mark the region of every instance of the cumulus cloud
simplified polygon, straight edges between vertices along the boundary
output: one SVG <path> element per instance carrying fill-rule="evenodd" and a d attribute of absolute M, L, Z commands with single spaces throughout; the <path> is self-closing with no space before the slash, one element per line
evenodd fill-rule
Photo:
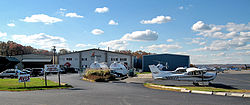
<path fill-rule="evenodd" d="M 155 51 L 160 52 L 158 51 L 163 52 L 165 53 L 168 52 L 169 49 L 178 49 L 182 48 L 182 47 L 176 44 L 169 45 L 165 44 L 157 44 L 159 45 L 155 44 L 150 46 L 144 47 L 147 49 L 145 50 L 151 51 Z"/>
<path fill-rule="evenodd" d="M 171 39 L 168 39 L 165 41 L 169 42 L 173 42 L 175 40 Z"/>
<path fill-rule="evenodd" d="M 158 17 L 151 19 L 153 20 L 143 20 L 139 23 L 144 24 L 159 24 L 166 23 L 172 20 L 170 16 L 156 16 Z"/>
<path fill-rule="evenodd" d="M 212 28 L 208 25 L 203 22 L 203 21 L 199 21 L 197 22 L 192 26 L 192 30 L 196 31 L 200 31 L 211 30 Z"/>
<path fill-rule="evenodd" d="M 49 15 L 41 14 L 35 14 L 37 15 L 33 15 L 30 17 L 25 17 L 25 19 L 21 19 L 21 21 L 28 22 L 41 22 L 46 24 L 50 24 L 62 21 L 63 20 L 58 18 L 47 16 Z"/>
<path fill-rule="evenodd" d="M 76 13 L 68 13 L 64 16 L 67 17 L 72 17 L 79 18 L 83 18 L 83 16 L 79 15 Z"/>
<path fill-rule="evenodd" d="M 6 32 L 0 32 L 0 37 L 4 37 L 8 35 L 7 34 Z"/>
<path fill-rule="evenodd" d="M 98 44 L 102 46 L 108 47 L 114 50 L 126 50 L 127 49 L 127 45 L 128 45 L 127 41 L 121 40 L 110 40 L 112 41 L 102 42 Z"/>
<path fill-rule="evenodd" d="M 10 23 L 6 25 L 10 27 L 15 27 L 15 24 L 14 23 Z"/>
<path fill-rule="evenodd" d="M 90 32 L 95 35 L 99 35 L 104 33 L 105 32 L 99 29 L 94 29 Z"/>
<path fill-rule="evenodd" d="M 111 25 L 118 25 L 118 22 L 113 21 L 115 20 L 110 20 L 108 24 Z"/>
<path fill-rule="evenodd" d="M 30 44 L 41 48 L 42 49 L 51 49 L 51 46 L 56 46 L 57 49 L 63 49 L 61 48 L 68 49 L 69 49 L 67 43 L 66 45 L 66 40 L 64 38 L 56 36 L 48 35 L 44 33 L 38 33 L 40 34 L 28 35 L 13 35 L 12 38 L 13 40 L 21 42 L 23 44 Z"/>
<path fill-rule="evenodd" d="M 212 40 L 212 43 L 209 45 L 202 48 L 195 49 L 192 51 L 211 51 L 228 50 L 232 49 L 241 50 L 248 48 L 242 46 L 246 46 L 250 40 L 250 23 L 246 24 L 242 24 L 228 23 L 225 25 L 221 25 L 205 24 L 204 22 L 200 21 L 199 21 L 192 26 L 192 30 L 199 32 L 197 35 L 203 35 L 204 37 L 216 39 L 217 40 Z M 195 40 L 191 41 L 194 43 L 199 43 L 199 41 Z"/>
<path fill-rule="evenodd" d="M 96 8 L 95 11 L 97 13 L 104 13 L 109 11 L 109 8 L 105 7 L 101 8 Z"/>
<path fill-rule="evenodd" d="M 146 31 L 137 31 L 130 33 L 125 34 L 121 39 L 122 40 L 138 41 L 154 41 L 158 39 L 158 33 L 154 31 L 148 30 L 144 30 Z"/>

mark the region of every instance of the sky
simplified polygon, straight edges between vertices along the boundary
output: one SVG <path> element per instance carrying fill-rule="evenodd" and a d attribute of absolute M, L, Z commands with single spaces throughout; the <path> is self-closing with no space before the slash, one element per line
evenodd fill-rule
<path fill-rule="evenodd" d="M 135 51 L 142 50 L 148 52 L 160 54 L 164 53 L 189 55 L 191 63 L 196 64 L 250 64 L 250 0 L 4 0 L 0 2 L 0 41 L 14 41 L 23 45 L 41 49 L 51 50 L 52 46 L 56 46 L 57 50 L 64 49 L 72 51 L 87 50 L 85 49 L 95 48 L 115 50 L 130 50 Z"/>

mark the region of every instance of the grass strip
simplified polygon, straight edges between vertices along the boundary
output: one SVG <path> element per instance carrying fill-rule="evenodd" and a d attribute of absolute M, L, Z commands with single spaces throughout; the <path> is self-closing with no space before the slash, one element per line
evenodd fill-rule
<path fill-rule="evenodd" d="M 238 89 L 230 89 L 218 88 L 206 86 L 166 86 L 169 87 L 173 87 L 186 88 L 188 90 L 192 90 L 203 91 L 207 91 L 212 92 L 210 91 L 217 92 L 229 92 L 244 93 L 250 93 L 250 90 Z M 169 89 L 158 87 L 154 87 L 150 85 L 154 85 L 165 86 L 165 85 L 154 84 L 150 83 L 144 83 L 144 86 L 150 88 L 164 90 L 170 90 L 170 91 L 172 90 L 177 91 L 174 89 Z"/>
<path fill-rule="evenodd" d="M 0 79 L 0 91 L 27 91 L 38 90 L 55 89 L 61 89 L 73 87 L 71 85 L 63 84 L 60 86 L 58 86 L 58 83 L 48 80 L 47 79 L 48 86 L 45 86 L 44 83 L 44 79 L 40 78 L 31 78 L 30 82 L 26 82 L 26 88 L 24 88 L 24 83 L 20 83 L 19 84 L 18 79 Z"/>

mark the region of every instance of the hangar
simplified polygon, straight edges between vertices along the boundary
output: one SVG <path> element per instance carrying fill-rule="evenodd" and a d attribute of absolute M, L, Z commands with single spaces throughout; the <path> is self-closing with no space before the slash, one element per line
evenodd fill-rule
<path fill-rule="evenodd" d="M 98 62 L 103 62 L 107 64 L 109 66 L 114 62 L 119 62 L 124 64 L 127 65 L 128 68 L 133 68 L 134 66 L 134 62 L 136 57 L 132 55 L 126 54 L 121 53 L 117 52 L 110 51 L 98 49 L 90 49 L 86 50 L 78 51 L 61 55 L 58 55 L 59 66 L 60 65 L 71 65 L 69 66 L 78 69 L 82 68 L 86 68 L 90 67 L 91 63 L 93 63 L 96 56 Z"/>
<path fill-rule="evenodd" d="M 30 68 L 44 68 L 45 63 L 46 64 L 50 64 L 54 63 L 52 61 L 53 56 L 42 55 L 38 54 L 24 54 L 26 55 L 22 55 L 12 56 L 16 58 L 21 62 L 18 64 L 17 65 L 19 69 Z"/>
<path fill-rule="evenodd" d="M 168 66 L 168 70 L 167 68 L 166 70 L 172 71 L 179 67 L 189 67 L 190 63 L 190 61 L 189 56 L 185 55 L 168 54 L 157 54 L 153 55 L 144 55 L 142 59 L 142 70 L 145 72 L 151 71 L 150 70 L 148 66 L 149 65 L 154 65 L 152 64 L 157 65 L 159 63 L 163 64 L 165 66 L 166 62 Z"/>

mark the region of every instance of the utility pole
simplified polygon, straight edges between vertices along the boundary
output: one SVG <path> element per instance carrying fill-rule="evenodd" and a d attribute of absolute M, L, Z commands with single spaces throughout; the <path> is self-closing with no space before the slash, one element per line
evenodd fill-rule
<path fill-rule="evenodd" d="M 53 64 L 55 64 L 55 60 L 56 50 L 56 46 L 51 46 L 53 47 L 52 52 L 53 50 Z"/>
<path fill-rule="evenodd" d="M 55 60 L 56 58 L 56 46 L 51 46 L 53 47 L 52 52 L 53 50 L 53 65 L 57 64 L 55 62 L 57 61 Z M 58 83 L 59 81 L 59 86 L 61 86 L 60 81 L 60 70 L 58 68 L 58 81 L 59 79 Z"/>

